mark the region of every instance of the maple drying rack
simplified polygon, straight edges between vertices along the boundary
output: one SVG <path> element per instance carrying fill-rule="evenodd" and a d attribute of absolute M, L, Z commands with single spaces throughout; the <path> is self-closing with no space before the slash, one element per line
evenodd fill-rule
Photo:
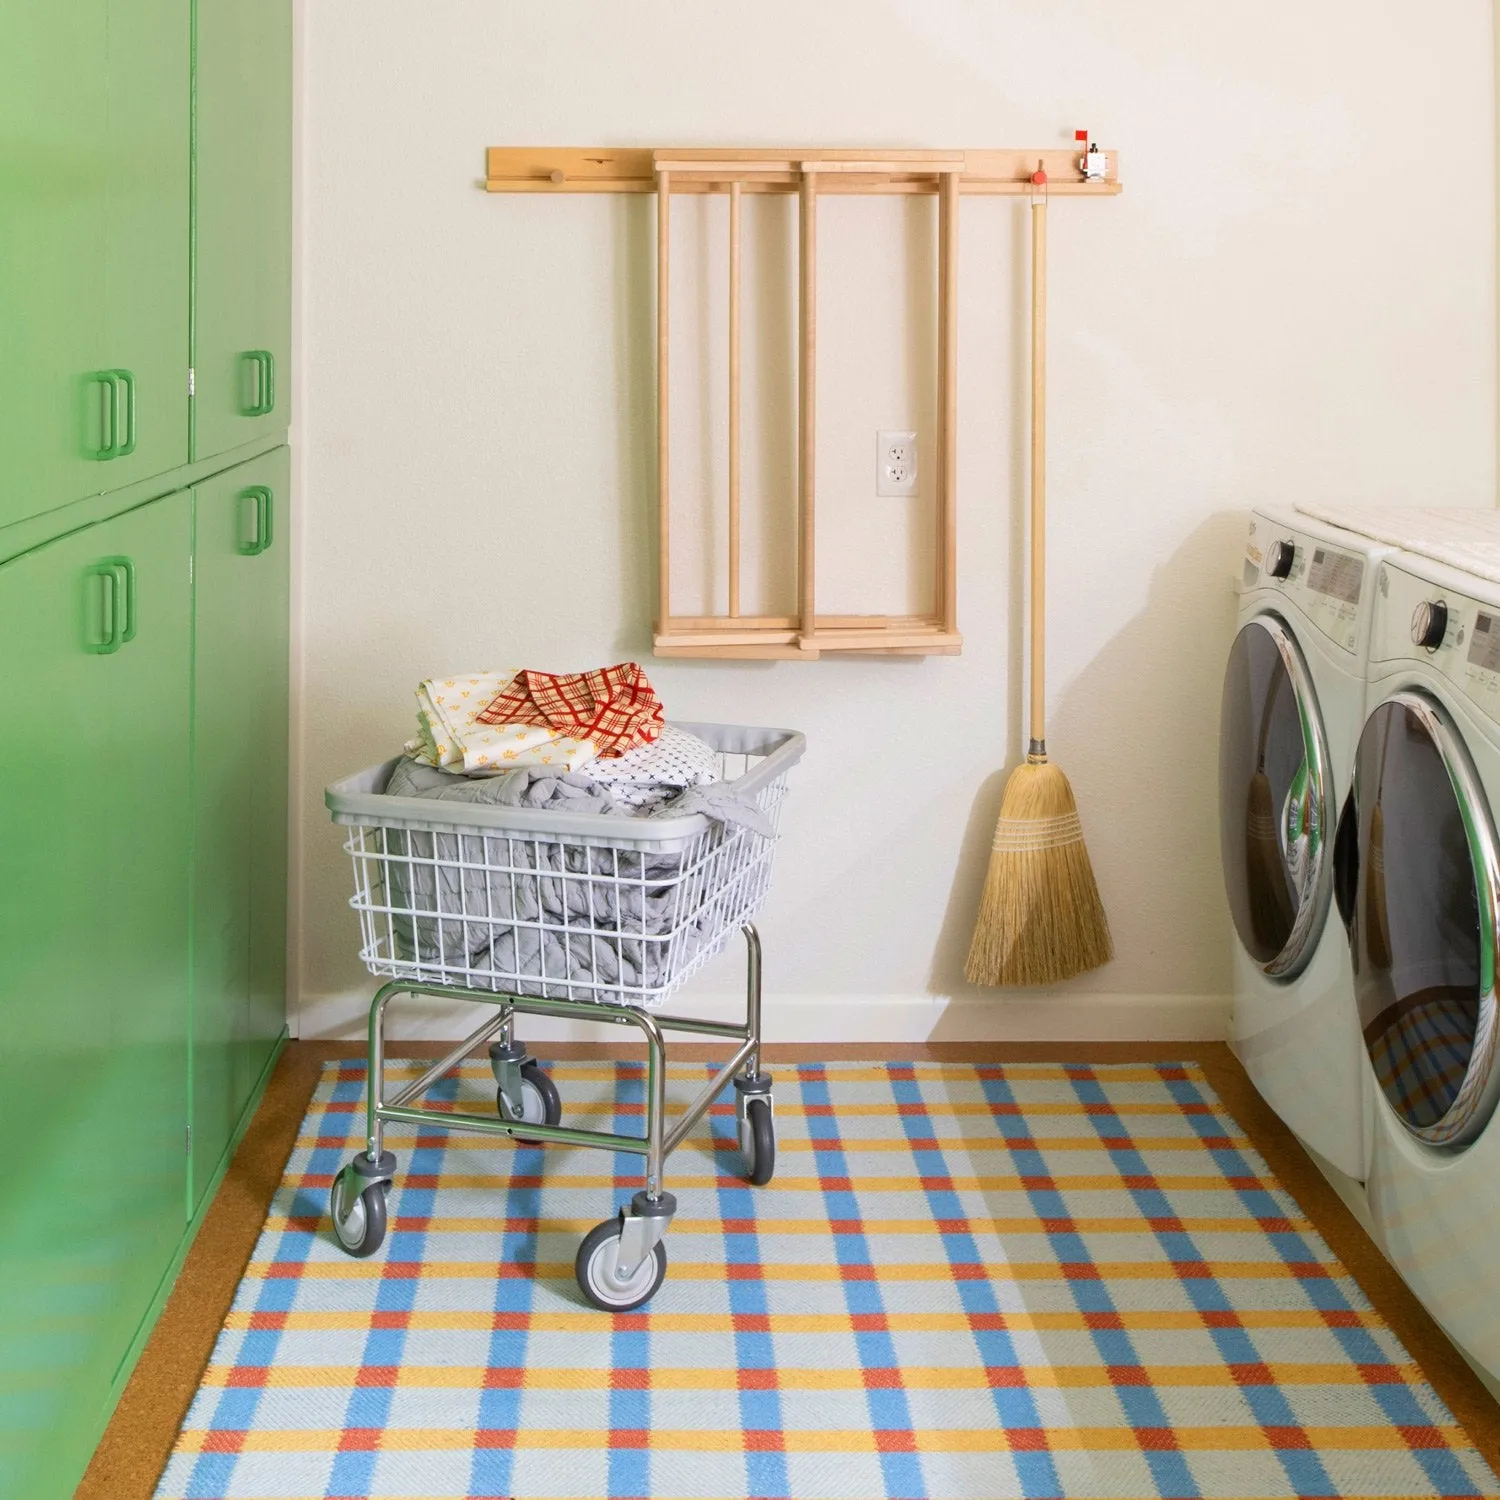
<path fill-rule="evenodd" d="M 658 577 L 654 651 L 657 656 L 813 660 L 825 652 L 894 655 L 958 654 L 956 585 L 957 257 L 959 199 L 966 195 L 1031 197 L 1039 191 L 1032 174 L 1042 171 L 1048 196 L 1102 197 L 1120 193 L 1118 153 L 1075 149 L 1023 150 L 656 149 L 491 147 L 487 153 L 486 190 L 495 193 L 657 193 Z M 819 615 L 816 605 L 817 204 L 827 194 L 925 194 L 937 197 L 937 543 L 932 615 Z M 726 193 L 729 197 L 728 611 L 724 615 L 678 616 L 671 606 L 670 311 L 671 198 L 674 194 Z M 744 193 L 796 195 L 799 200 L 799 300 L 797 612 L 787 617 L 741 613 L 740 414 L 740 288 L 741 200 Z"/>

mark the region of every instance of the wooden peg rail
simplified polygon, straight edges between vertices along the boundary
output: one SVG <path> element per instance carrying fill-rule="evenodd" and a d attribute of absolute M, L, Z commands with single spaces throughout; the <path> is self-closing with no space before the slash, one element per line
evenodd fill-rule
<path fill-rule="evenodd" d="M 657 193 L 658 591 L 654 649 L 657 656 L 813 660 L 825 652 L 903 655 L 958 654 L 963 642 L 957 626 L 956 575 L 957 272 L 959 199 L 966 194 L 1032 196 L 1032 173 L 1045 170 L 1049 196 L 1107 197 L 1121 192 L 1117 153 L 1100 151 L 1105 175 L 1085 178 L 1079 149 L 935 151 L 920 150 L 556 148 L 491 147 L 486 155 L 489 192 Z M 937 550 L 933 614 L 916 616 L 818 614 L 816 554 L 817 206 L 820 195 L 849 194 L 935 194 L 937 203 Z M 671 198 L 680 193 L 723 193 L 729 198 L 728 614 L 677 616 L 671 608 L 670 321 Z M 799 206 L 799 328 L 797 613 L 785 616 L 745 615 L 741 607 L 741 208 L 744 193 L 796 194 Z"/>
<path fill-rule="evenodd" d="M 1052 196 L 1111 196 L 1121 191 L 1118 153 L 1100 150 L 1106 161 L 1104 179 L 1084 180 L 1078 149 L 930 151 L 910 150 L 846 151 L 822 149 L 711 149 L 492 147 L 487 152 L 486 189 L 495 193 L 655 193 L 658 161 L 674 173 L 673 193 L 727 193 L 735 180 L 743 192 L 796 194 L 800 191 L 801 163 L 812 160 L 822 167 L 819 192 L 936 193 L 934 173 L 955 162 L 960 194 L 1027 196 L 1030 192 L 1030 178 L 1040 160 L 1048 176 Z"/>

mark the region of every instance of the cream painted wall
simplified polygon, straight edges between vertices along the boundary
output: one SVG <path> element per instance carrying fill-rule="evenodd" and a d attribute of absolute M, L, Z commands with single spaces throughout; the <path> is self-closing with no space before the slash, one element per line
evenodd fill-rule
<path fill-rule="evenodd" d="M 1480 1 L 1230 5 L 852 0 L 734 5 L 323 2 L 306 8 L 301 200 L 302 580 L 300 1026 L 303 1036 L 348 1030 L 367 998 L 339 839 L 320 803 L 326 782 L 392 752 L 408 731 L 413 683 L 432 672 L 507 662 L 570 668 L 648 651 L 653 579 L 653 199 L 487 197 L 477 186 L 489 143 L 1059 145 L 1080 125 L 1123 153 L 1127 192 L 1113 203 L 1056 204 L 1052 215 L 1052 748 L 1074 781 L 1119 948 L 1115 964 L 1052 995 L 970 995 L 960 972 L 1005 769 L 1022 746 L 1021 520 L 1025 496 L 1025 209 L 1003 202 L 964 202 L 960 313 L 961 658 L 647 666 L 677 716 L 797 726 L 808 733 L 765 929 L 772 1034 L 788 1037 L 1221 1035 L 1229 966 L 1216 836 L 1215 745 L 1220 668 L 1234 620 L 1231 580 L 1247 505 L 1305 494 L 1390 503 L 1492 504 L 1495 475 L 1494 59 L 1490 6 Z M 873 433 L 922 406 L 913 377 L 892 362 L 923 335 L 902 329 L 888 260 L 853 237 L 827 270 L 844 304 L 898 320 L 871 352 L 848 339 L 820 377 L 841 404 L 824 467 L 859 546 L 911 519 L 873 496 Z M 724 958 L 700 981 L 705 1003 L 734 991 L 739 972 Z M 710 334 L 693 327 L 684 348 L 717 381 Z M 768 261 L 751 277 L 755 296 L 778 301 Z M 931 240 L 916 221 L 906 226 L 919 259 Z"/>

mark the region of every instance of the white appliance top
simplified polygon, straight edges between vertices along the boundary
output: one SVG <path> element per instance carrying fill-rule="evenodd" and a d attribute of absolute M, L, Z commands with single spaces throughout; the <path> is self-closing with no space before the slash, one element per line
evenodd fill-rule
<path fill-rule="evenodd" d="M 1434 508 L 1362 508 L 1354 505 L 1298 501 L 1296 511 L 1494 582 L 1500 582 L 1500 511 L 1492 509 Z"/>

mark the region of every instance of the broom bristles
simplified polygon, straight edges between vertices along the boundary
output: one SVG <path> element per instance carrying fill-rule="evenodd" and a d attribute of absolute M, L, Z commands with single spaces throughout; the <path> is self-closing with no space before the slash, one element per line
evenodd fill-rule
<path fill-rule="evenodd" d="M 1017 767 L 1007 779 L 980 910 L 965 970 L 969 983 L 990 987 L 1052 985 L 1101 966 L 1114 957 L 1109 927 L 1084 840 L 1072 789 L 1062 769 L 1048 762 L 1027 762 Z"/>

